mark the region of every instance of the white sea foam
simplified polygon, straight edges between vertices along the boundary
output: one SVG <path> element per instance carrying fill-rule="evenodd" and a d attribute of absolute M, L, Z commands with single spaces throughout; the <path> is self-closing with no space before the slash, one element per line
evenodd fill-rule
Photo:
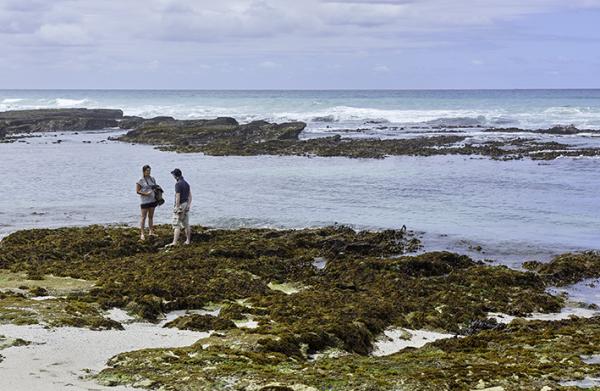
<path fill-rule="evenodd" d="M 85 99 L 74 99 L 60 98 L 56 98 L 54 101 L 55 106 L 62 108 L 73 107 L 79 107 L 84 106 L 88 103 L 89 103 L 88 99 L 84 98 Z"/>
<path fill-rule="evenodd" d="M 12 104 L 20 102 L 24 100 L 25 99 L 17 98 L 6 98 L 1 101 L 2 104 Z"/>
<path fill-rule="evenodd" d="M 281 92 L 281 100 L 274 96 L 264 100 L 259 94 L 244 93 L 216 96 L 206 93 L 177 94 L 172 92 L 137 92 L 125 91 L 112 93 L 89 91 L 63 93 L 57 90 L 55 96 L 51 93 L 39 95 L 33 93 L 19 97 L 9 95 L 0 100 L 0 110 L 48 108 L 85 107 L 122 108 L 126 115 L 149 117 L 166 115 L 181 119 L 198 119 L 231 116 L 243 122 L 263 119 L 278 122 L 297 120 L 309 123 L 308 132 L 328 124 L 332 128 L 366 127 L 374 129 L 384 123 L 406 126 L 421 126 L 498 127 L 545 128 L 559 124 L 566 125 L 573 124 L 582 129 L 600 129 L 600 107 L 592 106 L 587 100 L 580 105 L 573 104 L 565 97 L 565 105 L 544 105 L 544 101 L 531 103 L 525 99 L 520 105 L 508 98 L 498 97 L 493 105 L 480 103 L 476 96 L 468 97 L 462 104 L 458 98 L 450 103 L 446 100 L 438 101 L 436 97 L 420 101 L 419 105 L 405 98 L 395 101 L 391 98 L 374 97 L 357 100 L 350 98 L 346 101 L 332 93 L 332 97 L 323 99 Z"/>

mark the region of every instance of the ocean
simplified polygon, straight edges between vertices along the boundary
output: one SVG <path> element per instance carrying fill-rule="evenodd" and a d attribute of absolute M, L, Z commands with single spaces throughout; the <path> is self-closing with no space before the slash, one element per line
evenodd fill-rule
<path fill-rule="evenodd" d="M 17 109 L 78 107 L 123 109 L 126 115 L 136 115 L 146 117 L 166 115 L 179 119 L 196 118 L 213 118 L 219 116 L 231 116 L 243 122 L 259 119 L 278 122 L 293 120 L 300 120 L 309 123 L 309 130 L 322 131 L 359 125 L 368 129 L 384 123 L 416 128 L 440 125 L 464 127 L 490 126 L 497 127 L 546 128 L 555 125 L 574 125 L 583 129 L 600 129 L 600 89 L 569 90 L 334 90 L 314 91 L 310 90 L 286 91 L 267 90 L 253 91 L 165 90 L 0 90 L 0 111 Z"/>
<path fill-rule="evenodd" d="M 172 198 L 170 170 L 181 167 L 194 192 L 192 223 L 223 227 L 239 226 L 296 228 L 340 223 L 360 229 L 400 228 L 404 224 L 422 237 L 427 249 L 448 249 L 517 266 L 522 260 L 545 259 L 560 252 L 600 248 L 600 213 L 598 193 L 600 186 L 600 159 L 590 158 L 563 158 L 552 161 L 497 161 L 474 156 L 390 157 L 383 160 L 262 156 L 250 157 L 218 157 L 157 151 L 152 146 L 127 144 L 107 140 L 123 131 L 110 129 L 87 133 L 50 133 L 9 144 L 0 144 L 0 236 L 22 228 L 96 224 L 137 224 L 138 200 L 134 187 L 144 164 L 150 164 L 157 180 Z M 484 127 L 515 127 L 533 129 L 572 124 L 581 129 L 600 130 L 600 90 L 328 91 L 250 91 L 0 90 L 0 110 L 78 107 L 123 109 L 126 115 L 152 116 L 169 115 L 179 119 L 231 116 L 243 122 L 259 119 L 274 121 L 302 120 L 308 123 L 302 138 L 336 134 L 352 137 L 408 137 L 451 132 L 466 133 L 475 138 L 491 138 L 503 135 L 481 132 Z M 592 132 L 571 136 L 531 135 L 563 142 L 598 146 L 600 138 Z M 170 217 L 168 204 L 157 210 L 157 223 L 168 223 Z"/>

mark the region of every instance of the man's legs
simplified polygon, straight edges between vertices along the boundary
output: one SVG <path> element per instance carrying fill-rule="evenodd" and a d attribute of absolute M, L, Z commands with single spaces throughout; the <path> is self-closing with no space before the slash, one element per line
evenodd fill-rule
<path fill-rule="evenodd" d="M 189 222 L 189 211 L 187 210 L 184 211 L 185 214 L 183 219 L 183 223 L 185 228 L 186 240 L 185 244 L 189 245 L 191 242 L 191 228 Z"/>
<path fill-rule="evenodd" d="M 177 227 L 175 228 L 174 229 L 174 235 L 173 242 L 170 244 L 174 246 L 177 245 L 178 240 L 179 240 L 181 229 L 182 228 Z"/>
<path fill-rule="evenodd" d="M 189 219 L 187 211 L 184 206 L 184 210 L 180 213 L 175 213 L 173 216 L 173 223 L 174 233 L 173 242 L 167 245 L 166 247 L 176 246 L 179 240 L 182 227 L 185 231 L 186 239 L 186 244 L 190 244 L 191 238 L 191 229 L 189 223 Z"/>
<path fill-rule="evenodd" d="M 191 242 L 191 228 L 189 224 L 187 224 L 185 228 L 186 240 L 185 244 L 189 245 Z"/>

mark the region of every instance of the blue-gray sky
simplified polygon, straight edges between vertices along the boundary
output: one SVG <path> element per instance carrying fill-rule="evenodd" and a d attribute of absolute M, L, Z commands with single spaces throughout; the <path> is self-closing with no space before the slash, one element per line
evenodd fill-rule
<path fill-rule="evenodd" d="M 0 88 L 153 88 L 230 89 L 425 88 L 600 88 L 600 0 L 218 0 L 0 0 Z"/>

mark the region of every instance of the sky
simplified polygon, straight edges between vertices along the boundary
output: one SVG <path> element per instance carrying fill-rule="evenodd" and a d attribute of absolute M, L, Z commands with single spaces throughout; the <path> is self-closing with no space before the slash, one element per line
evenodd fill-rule
<path fill-rule="evenodd" d="M 218 0 L 0 0 L 0 89 L 87 88 L 110 89 L 340 89 L 531 88 L 600 88 L 600 0 Z"/>

